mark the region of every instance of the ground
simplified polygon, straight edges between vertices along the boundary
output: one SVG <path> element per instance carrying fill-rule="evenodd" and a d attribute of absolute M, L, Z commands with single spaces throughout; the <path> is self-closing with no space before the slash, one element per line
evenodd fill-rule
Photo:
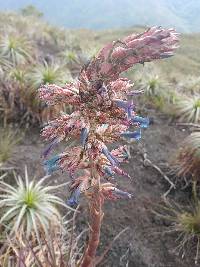
<path fill-rule="evenodd" d="M 102 251 L 103 246 L 109 244 L 115 235 L 128 226 L 129 228 L 114 244 L 111 250 L 99 266 L 112 267 L 128 266 L 131 267 L 185 267 L 194 266 L 194 262 L 192 256 L 187 259 L 183 259 L 173 251 L 176 246 L 175 237 L 164 233 L 167 230 L 166 223 L 156 217 L 152 211 L 156 204 L 160 202 L 162 195 L 168 190 L 169 185 L 159 173 L 151 167 L 145 167 L 143 163 L 142 152 L 145 149 L 150 160 L 164 171 L 167 171 L 168 165 L 173 159 L 178 145 L 188 133 L 187 129 L 184 129 L 177 126 L 168 118 L 152 109 L 147 109 L 146 112 L 152 119 L 152 123 L 148 129 L 144 130 L 142 139 L 139 144 L 132 145 L 131 150 L 131 158 L 129 163 L 124 164 L 124 168 L 132 177 L 130 180 L 126 178 L 117 178 L 119 187 L 132 193 L 134 197 L 130 200 L 126 200 L 110 202 L 106 203 L 104 209 L 104 217 L 102 229 L 101 244 L 100 250 Z M 40 156 L 44 147 L 44 142 L 39 136 L 38 131 L 29 131 L 21 144 L 17 146 L 14 154 L 9 164 L 13 165 L 21 171 L 27 164 L 30 176 L 33 174 L 38 177 L 44 176 L 44 171 L 42 165 L 42 160 Z M 82 228 L 86 227 L 85 219 L 87 215 L 86 208 L 83 203 L 82 212 L 78 216 L 78 228 Z M 63 182 L 67 179 L 65 174 L 58 173 L 52 177 L 52 183 L 59 183 Z M 180 188 L 175 191 L 171 192 L 170 197 L 181 197 L 185 195 Z M 66 186 L 60 193 L 62 197 L 67 198 L 67 193 Z M 125 265 L 128 260 L 129 264 Z"/>

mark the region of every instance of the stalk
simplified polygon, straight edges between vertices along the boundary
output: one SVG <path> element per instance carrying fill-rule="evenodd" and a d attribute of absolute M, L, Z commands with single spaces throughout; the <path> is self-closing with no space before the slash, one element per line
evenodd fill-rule
<path fill-rule="evenodd" d="M 85 252 L 81 266 L 82 267 L 91 267 L 95 266 L 95 262 L 96 252 L 99 244 L 100 238 L 100 232 L 102 219 L 103 215 L 102 206 L 103 202 L 98 189 L 96 187 L 93 193 L 89 202 L 90 220 L 91 225 L 90 226 L 89 239 Z"/>
<path fill-rule="evenodd" d="M 101 225 L 103 214 L 102 208 L 103 202 L 103 198 L 101 197 L 100 190 L 100 177 L 97 172 L 93 161 L 91 155 L 90 157 L 90 169 L 91 183 L 95 182 L 95 187 L 94 187 L 90 197 L 89 198 L 89 208 L 90 226 L 89 239 L 83 258 L 82 262 L 81 267 L 91 267 L 95 266 L 95 261 L 96 253 L 99 243 L 100 239 L 100 235 Z"/>

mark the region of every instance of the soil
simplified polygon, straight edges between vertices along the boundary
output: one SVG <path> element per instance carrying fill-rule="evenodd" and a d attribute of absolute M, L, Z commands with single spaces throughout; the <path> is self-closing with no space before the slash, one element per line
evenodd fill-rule
<path fill-rule="evenodd" d="M 151 211 L 157 203 L 159 203 L 163 194 L 168 190 L 169 185 L 160 174 L 160 173 L 151 167 L 144 167 L 141 151 L 145 148 L 150 160 L 165 172 L 169 163 L 172 160 L 178 145 L 188 133 L 188 130 L 175 126 L 169 119 L 153 110 L 147 110 L 148 115 L 151 117 L 153 122 L 148 129 L 144 130 L 142 140 L 139 144 L 136 144 L 131 147 L 131 158 L 129 162 L 122 167 L 131 175 L 132 179 L 122 178 L 117 178 L 119 188 L 132 192 L 134 197 L 130 200 L 121 200 L 110 202 L 106 202 L 104 209 L 104 218 L 102 228 L 100 251 L 111 242 L 114 237 L 122 230 L 127 227 L 129 228 L 114 244 L 107 256 L 105 257 L 100 266 L 111 267 L 129 266 L 130 267 L 191 267 L 195 265 L 192 257 L 182 259 L 173 249 L 178 245 L 175 241 L 175 237 L 164 233 L 167 229 L 166 223 L 155 216 Z M 18 145 L 10 163 L 18 168 L 22 175 L 25 164 L 28 168 L 29 176 L 33 175 L 39 177 L 43 176 L 44 172 L 40 156 L 45 144 L 39 136 L 38 131 L 32 131 L 26 135 L 22 143 Z M 87 209 L 83 203 L 82 212 L 78 217 L 78 228 L 82 229 L 87 226 L 86 221 Z M 62 183 L 67 179 L 65 174 L 58 173 L 52 176 L 52 183 Z M 180 188 L 175 191 L 170 192 L 170 197 L 184 199 L 185 193 Z M 67 199 L 66 187 L 58 192 Z"/>

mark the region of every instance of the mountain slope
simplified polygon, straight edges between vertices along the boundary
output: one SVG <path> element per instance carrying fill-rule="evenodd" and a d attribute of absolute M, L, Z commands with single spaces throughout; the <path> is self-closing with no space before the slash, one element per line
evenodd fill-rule
<path fill-rule="evenodd" d="M 87 1 L 83 0 L 59 0 L 55 1 L 42 0 L 44 1 L 36 0 L 8 0 L 0 2 L 0 9 L 19 9 L 29 4 L 35 5 L 38 8 L 44 13 L 46 18 L 53 23 L 72 28 L 88 28 L 99 29 L 112 28 L 127 27 L 135 25 L 151 25 L 155 24 L 159 25 L 176 27 L 179 31 L 200 31 L 200 21 L 199 17 L 200 9 L 200 1 L 190 0 L 192 1 L 180 0 L 139 0 L 90 0 Z"/>

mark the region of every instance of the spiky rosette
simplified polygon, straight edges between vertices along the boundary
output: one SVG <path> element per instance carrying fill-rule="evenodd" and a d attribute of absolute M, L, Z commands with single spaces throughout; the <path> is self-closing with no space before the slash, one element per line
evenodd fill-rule
<path fill-rule="evenodd" d="M 54 105 L 60 102 L 73 105 L 74 111 L 70 114 L 63 114 L 55 120 L 50 122 L 43 130 L 42 135 L 46 140 L 51 142 L 44 152 L 45 159 L 57 143 L 65 139 L 70 140 L 76 140 L 76 146 L 68 148 L 61 154 L 53 157 L 45 161 L 45 167 L 48 173 L 61 169 L 67 171 L 73 179 L 71 190 L 72 194 L 68 204 L 77 204 L 80 193 L 85 192 L 87 196 L 89 191 L 98 184 L 101 195 L 104 199 L 130 198 L 131 195 L 118 189 L 112 184 L 105 184 L 105 180 L 112 179 L 117 175 L 130 176 L 119 168 L 120 163 L 128 158 L 125 147 L 114 150 L 110 152 L 107 147 L 107 144 L 126 138 L 138 141 L 141 137 L 141 128 L 146 128 L 149 123 L 149 119 L 140 117 L 136 114 L 135 105 L 129 96 L 134 95 L 134 91 L 130 91 L 133 85 L 126 78 L 119 78 L 120 73 L 130 68 L 135 64 L 170 57 L 177 46 L 178 40 L 177 33 L 172 29 L 166 30 L 159 27 L 154 27 L 139 35 L 131 35 L 125 38 L 121 41 L 114 42 L 109 44 L 102 49 L 96 57 L 92 59 L 88 65 L 83 68 L 76 82 L 68 84 L 62 87 L 54 85 L 48 85 L 42 86 L 39 90 L 40 98 L 50 105 Z M 74 178 L 76 171 L 82 169 L 91 170 L 83 177 Z M 135 127 L 133 131 L 128 130 L 130 126 Z"/>
<path fill-rule="evenodd" d="M 200 179 L 200 132 L 193 132 L 186 138 L 182 144 L 181 148 L 179 150 L 176 158 L 174 163 L 175 167 L 175 170 L 178 176 L 181 177 L 190 178 L 195 181 L 199 181 Z"/>

